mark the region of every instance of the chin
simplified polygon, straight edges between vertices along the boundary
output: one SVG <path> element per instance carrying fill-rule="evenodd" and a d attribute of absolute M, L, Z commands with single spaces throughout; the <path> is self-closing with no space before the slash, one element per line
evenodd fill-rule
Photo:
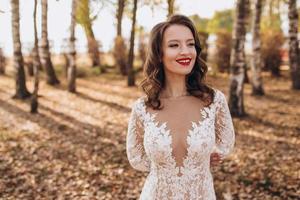
<path fill-rule="evenodd" d="M 172 71 L 173 74 L 181 75 L 185 76 L 191 73 L 192 69 L 193 68 L 189 68 L 183 69 L 184 68 L 180 69 L 177 69 Z"/>
<path fill-rule="evenodd" d="M 179 63 L 173 63 L 175 64 L 171 67 L 170 68 L 166 67 L 165 70 L 172 74 L 176 75 L 180 75 L 185 76 L 191 73 L 192 69 L 193 69 L 194 63 L 189 66 L 184 66 L 177 64 Z"/>
<path fill-rule="evenodd" d="M 189 66 L 185 67 L 179 66 L 176 71 L 177 71 L 182 74 L 185 75 L 189 74 L 189 72 L 190 74 L 193 68 L 193 64 L 192 66 Z"/>

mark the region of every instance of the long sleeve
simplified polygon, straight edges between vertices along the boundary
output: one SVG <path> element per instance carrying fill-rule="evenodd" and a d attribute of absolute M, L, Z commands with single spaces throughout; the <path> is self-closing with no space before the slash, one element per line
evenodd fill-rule
<path fill-rule="evenodd" d="M 220 154 L 222 158 L 226 157 L 231 151 L 233 148 L 235 141 L 235 136 L 233 124 L 231 116 L 226 99 L 223 93 L 219 91 L 218 91 L 216 95 L 217 100 L 216 101 L 216 115 L 215 122 L 216 142 L 217 152 Z"/>
<path fill-rule="evenodd" d="M 132 108 L 132 109 L 128 124 L 128 129 L 126 141 L 126 147 L 127 155 L 129 162 L 133 168 L 134 168 L 141 171 L 149 171 L 150 169 L 150 161 L 147 156 L 144 149 L 143 142 L 144 129 L 143 124 L 141 118 L 141 112 L 138 108 L 138 102 L 135 102 Z"/>

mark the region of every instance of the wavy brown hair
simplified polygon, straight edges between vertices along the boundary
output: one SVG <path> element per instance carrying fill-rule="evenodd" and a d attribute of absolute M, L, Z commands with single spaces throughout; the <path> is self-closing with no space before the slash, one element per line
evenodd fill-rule
<path fill-rule="evenodd" d="M 147 96 L 146 105 L 154 109 L 161 109 L 161 103 L 159 98 L 159 94 L 165 86 L 165 76 L 164 69 L 162 61 L 163 52 L 162 51 L 162 46 L 163 36 L 166 29 L 172 25 L 182 25 L 188 27 L 191 31 L 193 35 L 195 42 L 195 46 L 197 54 L 194 66 L 191 72 L 187 76 L 186 74 L 185 82 L 188 94 L 196 97 L 200 99 L 204 102 L 206 106 L 210 105 L 213 101 L 214 97 L 214 90 L 210 87 L 204 83 L 205 78 L 208 68 L 206 64 L 200 57 L 201 50 L 200 41 L 195 27 L 192 22 L 188 17 L 181 15 L 173 15 L 165 22 L 160 23 L 154 26 L 151 31 L 148 48 L 146 61 L 144 65 L 144 71 L 145 79 L 141 83 L 141 87 Z"/>

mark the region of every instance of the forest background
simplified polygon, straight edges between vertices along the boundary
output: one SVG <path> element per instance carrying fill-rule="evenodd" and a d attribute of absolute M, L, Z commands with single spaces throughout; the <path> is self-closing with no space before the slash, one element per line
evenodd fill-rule
<path fill-rule="evenodd" d="M 152 26 L 175 13 L 186 14 L 195 23 L 203 49 L 201 56 L 209 65 L 207 80 L 209 84 L 225 93 L 234 122 L 236 137 L 235 150 L 223 163 L 212 169 L 218 199 L 297 199 L 300 195 L 300 160 L 299 156 L 300 138 L 300 70 L 299 27 L 300 0 L 243 0 L 229 1 L 210 16 L 204 17 L 196 10 L 211 5 L 194 1 L 166 0 L 68 0 L 33 0 L 27 1 L 9 0 L 0 2 L 0 164 L 0 199 L 138 199 L 146 174 L 133 170 L 128 163 L 125 150 L 127 123 L 132 102 L 143 94 L 137 86 L 143 77 L 143 64 L 146 60 L 149 32 Z M 55 12 L 67 12 L 67 18 Z M 210 1 L 216 4 L 226 1 Z"/>

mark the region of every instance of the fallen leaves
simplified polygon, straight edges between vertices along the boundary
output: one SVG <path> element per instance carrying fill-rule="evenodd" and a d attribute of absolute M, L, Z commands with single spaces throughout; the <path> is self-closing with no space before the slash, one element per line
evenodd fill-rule
<path fill-rule="evenodd" d="M 65 85 L 54 88 L 41 83 L 39 115 L 30 115 L 28 102 L 12 100 L 11 97 L 14 90 L 14 81 L 9 77 L 0 77 L 0 199 L 119 199 L 137 199 L 143 186 L 144 181 L 147 174 L 136 171 L 129 166 L 126 155 L 125 145 L 127 122 L 130 110 L 130 104 L 142 94 L 135 88 L 126 88 L 123 79 L 108 80 L 103 76 L 78 79 L 78 94 L 70 94 L 64 89 Z M 257 97 L 251 96 L 251 86 L 245 85 L 245 105 L 248 116 L 241 119 L 233 119 L 236 131 L 236 144 L 233 153 L 220 165 L 212 169 L 217 198 L 226 200 L 245 199 L 262 199 L 266 200 L 287 199 L 298 199 L 300 195 L 300 159 L 299 155 L 300 139 L 300 106 L 299 91 L 290 91 L 289 78 L 287 74 L 277 80 L 264 75 L 267 96 Z M 208 81 L 226 94 L 228 76 L 222 75 L 214 77 L 208 77 Z M 32 79 L 27 84 L 32 88 Z"/>

